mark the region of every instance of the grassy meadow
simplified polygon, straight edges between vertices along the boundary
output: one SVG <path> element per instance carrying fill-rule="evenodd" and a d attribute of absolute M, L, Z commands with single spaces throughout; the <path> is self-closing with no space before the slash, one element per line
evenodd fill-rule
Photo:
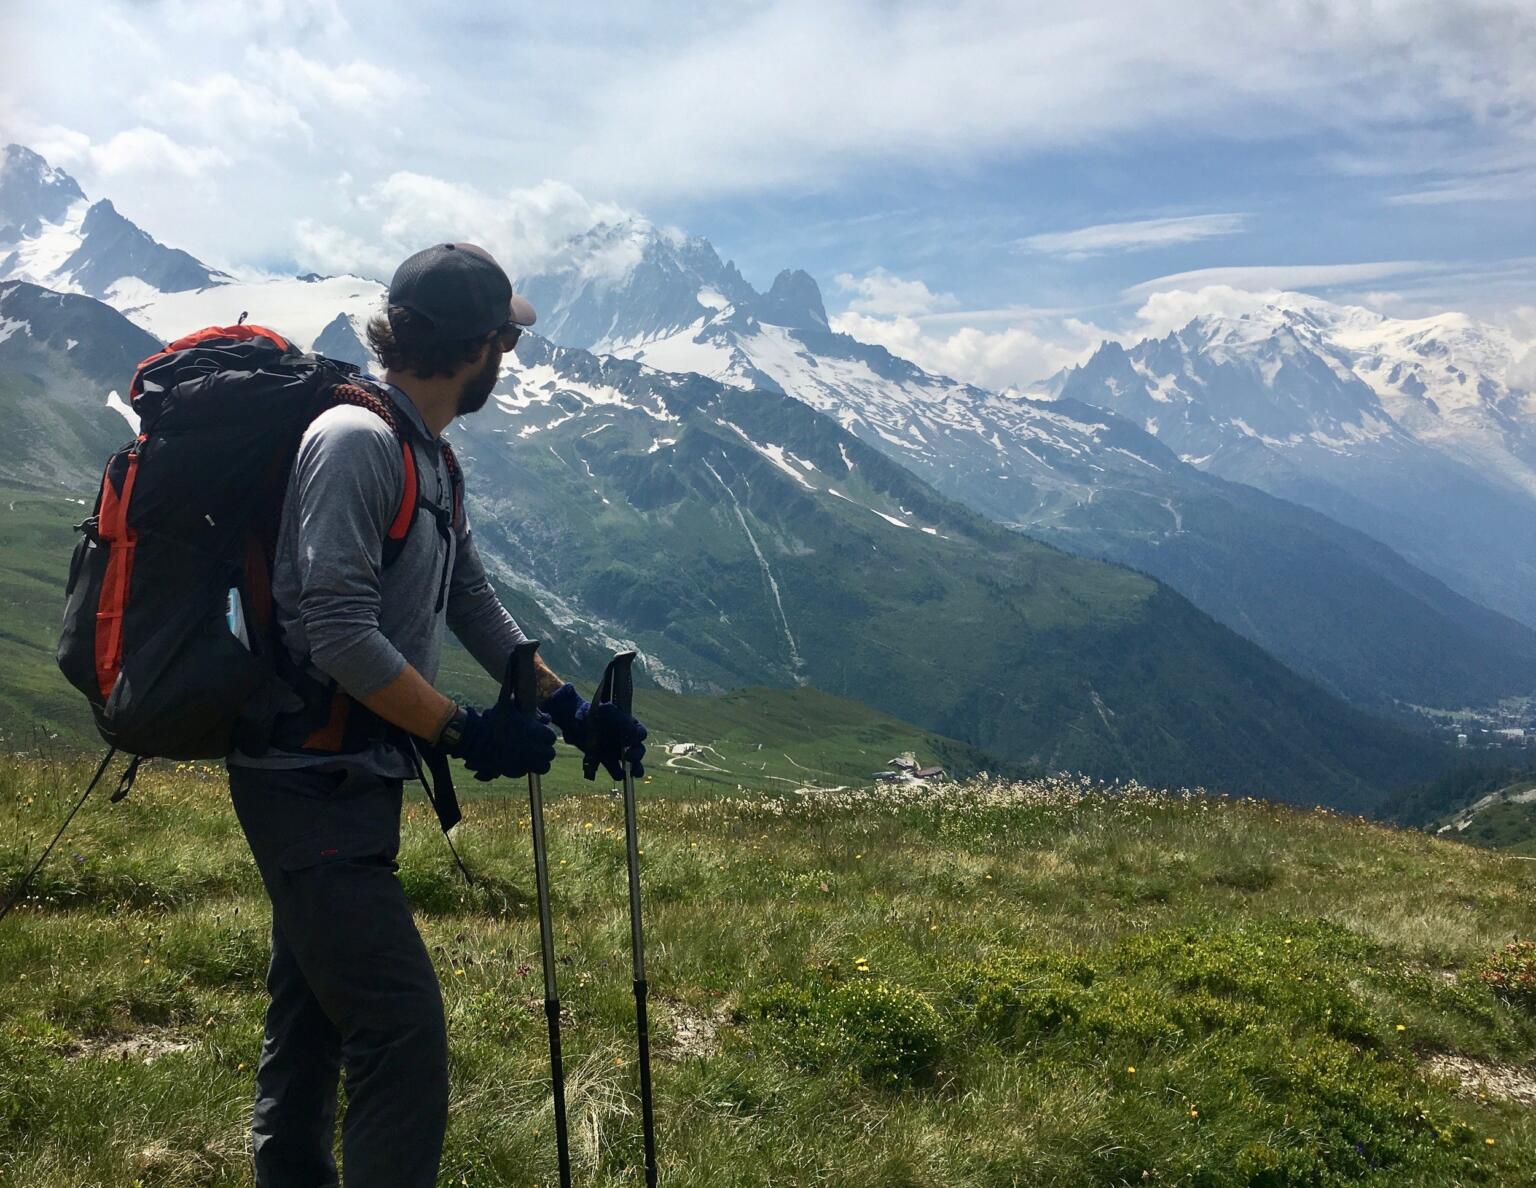
<path fill-rule="evenodd" d="M 642 824 L 662 1182 L 669 1185 L 1512 1185 L 1536 1182 L 1536 951 L 1512 943 L 1531 934 L 1536 864 L 1324 812 L 1060 781 L 1012 783 L 982 779 L 944 786 L 775 795 L 708 792 L 646 797 Z M 125 803 L 91 802 L 23 905 L 0 926 L 0 1183 L 43 1188 L 247 1184 L 246 1123 L 264 999 L 267 910 L 216 768 L 149 766 Z M 455 1087 L 443 1185 L 552 1185 L 554 1160 L 526 806 L 516 794 L 471 798 L 457 840 L 479 882 L 462 885 L 419 797 L 410 799 L 400 869 L 445 986 Z M 584 1186 L 640 1183 L 621 805 L 606 789 L 579 791 L 559 781 L 548 811 L 576 1178 Z M 0 884 L 11 886 L 89 772 L 78 760 L 0 759 Z"/>

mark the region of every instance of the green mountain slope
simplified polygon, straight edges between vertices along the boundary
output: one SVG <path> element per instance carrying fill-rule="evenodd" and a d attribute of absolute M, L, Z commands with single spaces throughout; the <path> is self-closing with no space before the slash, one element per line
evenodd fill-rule
<path fill-rule="evenodd" d="M 492 408 L 454 428 L 469 469 L 482 550 L 499 561 L 502 577 L 601 630 L 623 631 L 643 647 L 656 680 L 685 687 L 807 682 L 1016 760 L 1166 783 L 1196 783 L 1359 807 L 1439 761 L 1435 747 L 1347 708 L 1148 578 L 1025 539 L 962 508 L 804 404 L 525 339 L 507 392 Z"/>
<path fill-rule="evenodd" d="M 659 688 L 643 689 L 637 707 L 651 729 L 653 792 L 676 793 L 699 787 L 774 789 L 835 786 L 861 782 L 895 755 L 909 751 L 959 777 L 982 771 L 1019 773 L 1024 765 L 999 760 L 961 742 L 916 727 L 853 701 L 808 688 L 781 689 L 756 687 L 715 695 L 682 695 Z M 0 749 L 70 750 L 100 746 L 84 701 L 61 676 L 53 658 L 73 525 L 89 512 L 81 498 L 0 487 L 0 604 L 6 608 L 0 632 Z M 502 595 L 529 633 L 548 641 L 543 650 L 555 668 L 590 694 L 609 655 L 590 641 L 556 628 L 536 605 L 515 589 L 503 588 Z M 479 704 L 497 696 L 495 684 L 460 647 L 448 648 L 438 684 L 453 695 Z M 552 792 L 586 788 L 568 751 L 551 781 Z M 696 755 L 667 755 L 671 743 L 699 747 Z"/>
<path fill-rule="evenodd" d="M 1126 449 L 1117 456 L 1124 471 L 1107 480 L 1086 457 L 1057 467 L 1081 478 L 1079 497 L 1042 501 L 1036 514 L 1016 526 L 1071 551 L 1130 565 L 1170 585 L 1218 620 L 1284 661 L 1290 667 L 1359 706 L 1404 712 L 1415 706 L 1486 706 L 1536 685 L 1536 631 L 1457 593 L 1383 544 L 1310 509 L 1185 465 L 1162 443 L 1107 414 L 1098 414 Z M 1058 404 L 1087 420 L 1098 412 L 1073 401 Z"/>
<path fill-rule="evenodd" d="M 133 436 L 122 416 L 105 407 L 110 392 L 117 391 L 126 403 L 127 388 L 137 364 L 163 345 L 109 307 L 87 296 L 56 293 L 28 283 L 0 283 L 0 416 L 6 426 L 7 448 L 0 478 L 78 494 L 94 490 L 107 455 Z"/>
<path fill-rule="evenodd" d="M 1197 784 L 1358 808 L 1377 808 L 1391 791 L 1440 761 L 1432 744 L 1368 718 L 1322 692 L 1149 578 L 1020 537 L 954 503 L 814 410 L 782 395 L 741 390 L 550 345 L 530 336 L 494 405 L 453 430 L 469 472 L 476 534 L 519 616 L 549 642 L 552 660 L 573 672 L 593 673 L 613 647 L 637 643 L 657 686 L 707 694 L 748 685 L 810 686 L 846 697 L 1013 763 L 1175 784 Z M 59 342 L 43 323 L 48 312 L 124 321 L 98 302 L 54 302 L 38 289 L 28 341 Z M 123 432 L 97 403 L 94 422 L 114 443 Z M 76 367 L 53 344 L 35 366 Z M 43 392 L 49 402 L 83 399 L 72 385 Z M 94 391 L 115 380 L 115 358 L 99 369 Z M 27 453 L 12 479 L 29 479 Z M 100 449 L 80 469 L 97 472 Z M 16 372 L 0 355 L 0 378 Z"/>
<path fill-rule="evenodd" d="M 1472 785 L 1460 804 L 1427 823 L 1426 828 L 1439 836 L 1483 847 L 1505 850 L 1518 855 L 1536 856 L 1536 774 L 1526 765 L 1523 770 L 1508 770 L 1502 777 Z"/>

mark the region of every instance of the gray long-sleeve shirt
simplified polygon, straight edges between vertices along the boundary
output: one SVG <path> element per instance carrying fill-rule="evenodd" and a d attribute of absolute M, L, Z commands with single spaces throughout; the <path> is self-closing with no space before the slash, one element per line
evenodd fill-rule
<path fill-rule="evenodd" d="M 383 543 L 401 502 L 405 476 L 400 444 L 388 425 L 372 411 L 344 404 L 319 415 L 303 436 L 287 488 L 272 580 L 275 617 L 280 636 L 294 661 L 331 678 L 351 696 L 363 699 L 394 680 L 409 663 L 429 681 L 436 679 L 445 624 L 493 677 L 500 681 L 513 646 L 526 637 L 490 588 L 466 518 L 447 541 L 430 511 L 420 510 L 397 559 L 383 566 Z M 399 409 L 415 454 L 420 496 L 442 509 L 452 510 L 452 484 L 438 444 L 406 394 L 381 384 Z M 411 759 L 387 744 L 378 744 L 356 762 L 384 776 L 412 776 Z M 233 755 L 229 762 L 242 766 L 295 767 L 334 761 L 271 750 L 261 756 Z M 437 610 L 445 565 L 449 583 L 442 611 Z"/>

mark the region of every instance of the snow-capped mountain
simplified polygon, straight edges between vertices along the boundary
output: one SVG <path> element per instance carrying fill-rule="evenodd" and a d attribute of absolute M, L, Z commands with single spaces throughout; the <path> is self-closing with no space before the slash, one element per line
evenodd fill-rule
<path fill-rule="evenodd" d="M 72 177 L 27 148 L 10 144 L 0 156 L 0 280 L 22 280 L 59 292 L 97 296 L 164 341 L 213 322 L 233 323 L 245 312 L 251 321 L 277 327 L 307 348 L 328 332 L 327 344 L 339 356 L 357 360 L 363 323 L 380 307 L 384 285 L 355 276 L 239 279 L 205 265 L 186 252 L 159 243 L 118 212 L 108 199 L 91 203 Z M 349 345 L 344 328 L 333 325 L 340 315 L 355 340 Z"/>
<path fill-rule="evenodd" d="M 636 360 L 663 371 L 701 374 L 736 387 L 788 394 L 831 416 L 852 433 L 922 472 L 943 490 L 1006 522 L 1035 523 L 1063 504 L 1087 499 L 1092 478 L 1068 475 L 1062 464 L 1113 453 L 1138 470 L 1160 466 L 1137 453 L 1146 438 L 1136 433 L 1121 441 L 1114 419 L 1093 412 L 1083 421 L 1061 407 L 999 395 L 924 371 L 880 348 L 831 331 L 819 287 L 804 271 L 783 270 L 765 293 L 756 291 L 702 239 L 684 239 L 637 220 L 580 236 L 567 247 L 564 268 L 517 282 L 540 309 L 540 330 L 554 341 Z"/>
<path fill-rule="evenodd" d="M 785 270 L 761 293 L 707 243 L 637 220 L 597 228 L 570 241 L 552 270 L 517 282 L 540 308 L 539 329 L 565 344 L 588 345 L 673 373 L 698 372 L 738 389 L 793 396 L 971 508 L 1079 554 L 1127 563 L 1172 584 L 1214 617 L 1336 693 L 1369 706 L 1479 704 L 1531 690 L 1536 644 L 1524 629 L 1465 600 L 1379 545 L 1320 516 L 1194 469 L 1136 423 L 1073 400 L 1029 400 L 990 392 L 924 371 L 882 349 L 831 331 L 818 287 L 807 273 Z M 273 326 L 306 348 L 364 365 L 363 322 L 381 306 L 384 286 L 362 277 L 305 275 L 240 281 L 205 269 L 210 284 L 165 292 L 142 278 L 108 285 L 107 298 L 162 341 L 211 322 L 251 321 Z M 3 223 L 34 248 L 56 232 L 64 212 L 92 209 L 71 178 L 22 150 L 5 173 Z M 1347 436 L 1364 388 L 1324 362 L 1304 358 L 1318 386 L 1334 385 L 1332 401 L 1318 400 L 1328 434 Z M 1390 433 L 1390 393 L 1376 399 L 1371 423 Z M 1269 433 L 1286 430 L 1261 403 L 1248 414 Z M 1413 389 L 1413 378 L 1388 369 L 1381 382 Z"/>
<path fill-rule="evenodd" d="M 528 335 L 509 362 L 492 405 L 451 430 L 467 472 L 476 536 L 516 615 L 551 642 L 555 661 L 589 673 L 606 647 L 634 643 L 658 682 L 695 691 L 801 682 L 852 695 L 1020 762 L 1169 782 L 1190 781 L 1369 808 L 1389 785 L 1412 778 L 1434 748 L 1345 706 L 1143 575 L 1063 553 L 994 524 L 950 500 L 804 403 L 568 348 Z M 126 431 L 116 410 L 85 402 L 68 330 L 78 326 L 105 343 L 115 325 L 128 349 L 121 368 L 149 336 L 102 302 L 13 282 L 1 287 L 0 398 L 103 426 L 116 445 Z M 36 471 L 17 472 L 36 450 L 63 441 L 42 419 L 0 459 L 0 478 L 36 484 Z M 42 392 L 27 386 L 37 368 L 59 369 L 61 383 Z M 69 546 L 60 540 L 47 547 L 62 567 Z M 106 447 L 78 443 L 96 466 Z"/>
<path fill-rule="evenodd" d="M 1240 315 L 1202 315 L 1174 333 L 1127 347 L 1107 342 L 1087 363 L 1054 377 L 1049 390 L 1131 419 L 1198 468 L 1309 506 L 1386 542 L 1417 564 L 1476 601 L 1536 624 L 1536 396 L 1513 379 L 1523 346 L 1507 333 L 1455 314 L 1409 322 L 1300 295 L 1288 295 Z"/>
<path fill-rule="evenodd" d="M 228 278 L 186 253 L 159 243 L 121 215 L 107 199 L 91 204 L 68 173 L 52 168 L 37 154 L 13 143 L 0 152 L 0 276 L 29 281 L 57 291 L 83 293 L 121 306 L 157 293 L 172 293 L 202 288 Z"/>
<path fill-rule="evenodd" d="M 702 240 L 685 241 L 635 222 L 573 241 L 563 272 L 521 282 L 552 300 L 540 314 L 572 337 L 555 338 L 636 359 L 669 372 L 696 372 L 735 386 L 790 395 L 830 415 L 851 432 L 974 509 L 1073 552 L 1127 563 L 1169 582 L 1209 613 L 1324 685 L 1365 704 L 1469 704 L 1536 681 L 1498 657 L 1524 654 L 1525 629 L 1472 603 L 1366 537 L 1298 507 L 1195 469 L 1147 431 L 1157 429 L 1156 416 L 1117 417 L 1104 401 L 1026 399 L 987 391 L 924 371 L 882 349 L 829 330 L 819 290 L 806 273 L 782 272 L 767 293 L 757 293 Z M 1334 356 L 1295 352 L 1257 364 L 1283 390 L 1312 390 L 1303 409 L 1256 398 L 1240 415 L 1272 434 L 1314 432 L 1334 442 L 1395 430 L 1382 402 Z M 616 269 L 612 243 L 625 243 L 637 272 L 632 280 Z M 1216 433 L 1191 414 L 1190 438 L 1209 437 L 1205 454 L 1217 448 Z M 583 267 L 580 252 L 597 244 L 603 247 L 603 264 Z M 1211 351 L 1237 351 L 1246 326 Z M 644 291 L 646 297 L 634 306 L 612 295 Z M 649 315 L 657 305 L 681 312 L 658 321 Z M 566 317 L 562 299 L 576 302 L 577 316 Z"/>
<path fill-rule="evenodd" d="M 755 297 L 755 293 L 732 264 L 722 262 L 708 241 L 657 228 L 645 220 L 635 219 L 616 224 L 602 224 L 572 239 L 543 273 L 519 278 L 516 287 L 540 312 L 540 332 L 554 341 L 603 350 L 602 344 L 645 340 L 669 336 L 699 321 L 712 310 Z"/>
<path fill-rule="evenodd" d="M 1068 754 L 1080 747 L 1150 771 L 1178 749 L 1176 764 L 1215 770 L 1263 752 L 1276 767 L 1271 786 L 1308 780 L 1286 735 L 1295 728 L 1326 755 L 1320 781 L 1337 784 L 1343 755 L 1377 730 L 1363 716 L 1353 721 L 1365 734 L 1351 741 L 1297 715 L 1343 713 L 1342 703 L 1294 701 L 1303 682 L 1164 588 L 1130 571 L 1070 556 L 989 522 L 950 499 L 801 401 L 554 345 L 529 334 L 489 408 L 453 427 L 475 496 L 477 532 L 501 579 L 557 614 L 626 634 L 689 688 L 803 681 L 930 722 L 1004 755 L 1075 767 Z M 1234 713 L 1244 721 L 1211 732 L 1200 726 Z M 1200 755 L 1183 749 L 1198 734 Z M 1191 662 L 1204 674 L 1188 682 Z"/>
<path fill-rule="evenodd" d="M 1349 355 L 1353 372 L 1369 385 L 1393 420 L 1419 440 L 1536 496 L 1536 391 L 1520 367 L 1536 360 L 1536 342 L 1524 342 L 1505 329 L 1453 312 L 1412 320 L 1388 318 L 1357 307 L 1327 306 L 1314 301 L 1307 304 L 1319 319 L 1332 316 L 1331 339 Z"/>

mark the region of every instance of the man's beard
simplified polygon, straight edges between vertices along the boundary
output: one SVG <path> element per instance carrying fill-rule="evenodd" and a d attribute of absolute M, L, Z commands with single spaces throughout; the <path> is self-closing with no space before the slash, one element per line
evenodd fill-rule
<path fill-rule="evenodd" d="M 488 349 L 484 362 L 478 371 L 466 379 L 458 397 L 457 412 L 460 416 L 477 412 L 485 406 L 499 379 L 501 352 Z"/>

